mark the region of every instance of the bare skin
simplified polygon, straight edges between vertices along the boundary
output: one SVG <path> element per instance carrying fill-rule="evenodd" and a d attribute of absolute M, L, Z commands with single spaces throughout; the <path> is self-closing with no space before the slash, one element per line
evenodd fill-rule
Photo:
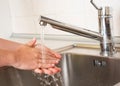
<path fill-rule="evenodd" d="M 59 54 L 44 46 L 45 51 L 46 53 L 45 52 L 45 57 L 44 62 L 42 62 L 42 58 L 41 56 L 42 54 L 41 49 L 41 45 L 36 45 L 36 39 L 34 39 L 29 42 L 25 44 L 23 44 L 7 40 L 1 39 L 0 40 L 0 67 L 7 66 L 12 66 L 12 67 L 24 70 L 32 70 L 37 73 L 54 74 L 60 71 L 60 68 L 56 67 L 55 64 L 57 64 L 60 60 L 61 56 Z"/>

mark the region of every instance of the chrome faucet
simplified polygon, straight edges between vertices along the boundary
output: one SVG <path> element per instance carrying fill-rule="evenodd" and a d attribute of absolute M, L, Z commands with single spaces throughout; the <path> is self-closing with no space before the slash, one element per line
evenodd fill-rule
<path fill-rule="evenodd" d="M 115 51 L 116 52 L 115 50 L 113 38 L 111 30 L 112 28 L 112 16 L 110 7 L 100 7 L 96 6 L 96 4 L 92 1 L 94 0 L 92 0 L 90 1 L 93 6 L 98 10 L 98 17 L 99 29 L 99 33 L 97 32 L 91 31 L 84 28 L 72 26 L 73 25 L 68 25 L 68 24 L 57 21 L 43 16 L 41 16 L 39 24 L 42 26 L 47 26 L 45 25 L 50 24 L 52 27 L 60 30 L 69 32 L 75 34 L 85 37 L 93 39 L 100 41 L 100 46 L 101 50 L 100 54 L 104 56 L 110 56 L 114 55 Z"/>

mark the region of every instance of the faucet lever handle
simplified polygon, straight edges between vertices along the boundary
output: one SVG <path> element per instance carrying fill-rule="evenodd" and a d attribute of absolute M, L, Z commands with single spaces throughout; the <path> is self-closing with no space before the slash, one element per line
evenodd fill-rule
<path fill-rule="evenodd" d="M 94 0 L 92 0 L 90 1 L 93 6 L 98 10 L 101 10 L 102 8 L 103 7 L 99 7 L 92 1 Z"/>

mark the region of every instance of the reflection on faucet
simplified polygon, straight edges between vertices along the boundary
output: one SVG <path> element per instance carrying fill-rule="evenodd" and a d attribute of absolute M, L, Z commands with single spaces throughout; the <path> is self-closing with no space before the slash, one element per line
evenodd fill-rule
<path fill-rule="evenodd" d="M 110 9 L 110 7 L 101 7 L 101 8 L 96 10 L 98 10 L 99 29 L 99 33 L 92 31 L 82 28 L 69 25 L 68 24 L 57 21 L 43 16 L 41 16 L 40 23 L 40 25 L 47 26 L 45 25 L 50 24 L 52 27 L 60 30 L 69 32 L 75 34 L 85 37 L 93 39 L 100 41 L 101 52 L 100 54 L 104 56 L 111 56 L 115 53 L 115 49 L 114 45 L 113 38 L 111 31 L 112 27 L 111 23 L 112 17 Z M 98 7 L 94 4 L 92 0 L 91 1 L 91 2 L 96 9 Z"/>
<path fill-rule="evenodd" d="M 102 39 L 102 37 L 99 33 L 88 30 L 83 28 L 77 27 L 70 25 L 57 21 L 54 20 L 43 16 L 41 16 L 40 25 L 47 25 L 47 23 L 51 25 L 52 27 L 60 30 L 69 32 L 75 34 L 89 38 L 96 39 L 94 40 L 98 40 Z"/>

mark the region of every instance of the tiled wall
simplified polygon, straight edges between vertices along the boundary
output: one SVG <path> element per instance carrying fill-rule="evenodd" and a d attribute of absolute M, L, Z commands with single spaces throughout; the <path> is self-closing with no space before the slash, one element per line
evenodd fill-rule
<path fill-rule="evenodd" d="M 12 32 L 12 28 L 10 14 L 9 4 L 8 0 L 0 0 L 0 37 L 5 37 L 5 38 L 10 36 Z"/>
<path fill-rule="evenodd" d="M 40 32 L 39 20 L 39 16 L 42 15 L 58 20 L 64 22 L 77 26 L 86 28 L 90 30 L 98 31 L 98 27 L 97 12 L 95 8 L 90 4 L 90 0 L 9 0 L 11 16 L 13 28 L 13 32 L 16 33 L 40 33 L 41 31 Z M 113 13 L 114 20 L 113 23 L 115 35 L 120 35 L 120 7 L 119 0 L 94 0 L 97 4 L 98 6 L 105 5 L 110 5 L 113 9 L 114 10 Z M 64 32 L 52 29 L 50 26 L 47 26 L 45 30 L 45 33 L 48 34 L 66 34 Z"/>

